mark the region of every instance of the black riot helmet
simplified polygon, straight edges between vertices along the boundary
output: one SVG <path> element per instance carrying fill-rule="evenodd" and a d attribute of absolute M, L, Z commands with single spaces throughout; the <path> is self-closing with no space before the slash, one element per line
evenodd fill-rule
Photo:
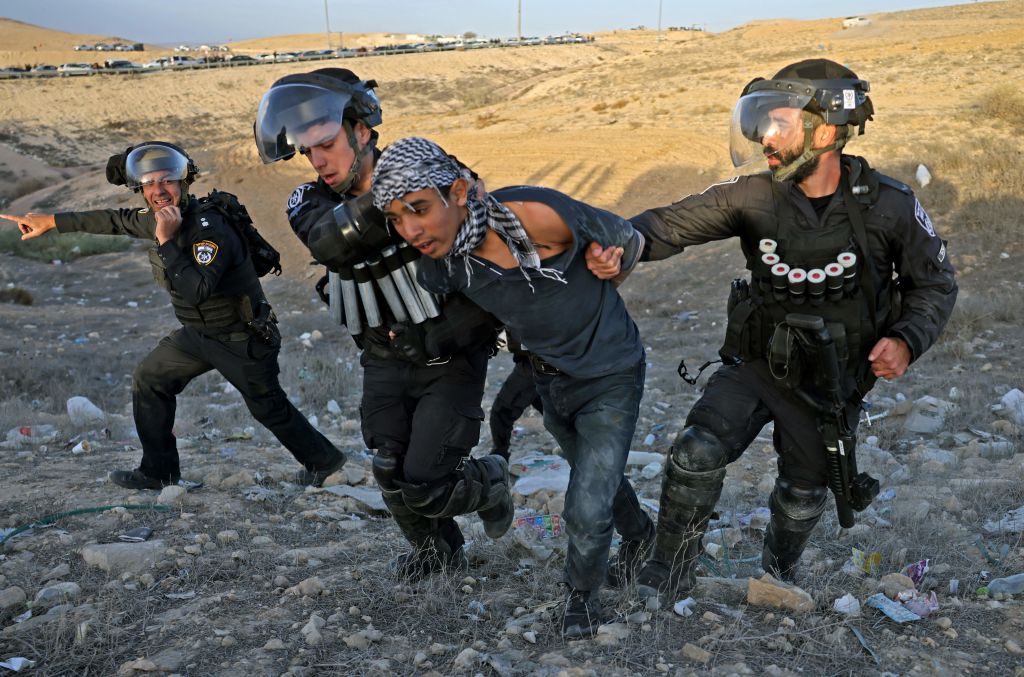
<path fill-rule="evenodd" d="M 794 174 L 801 166 L 828 151 L 842 149 L 853 134 L 863 134 L 866 122 L 872 119 L 873 105 L 867 94 L 870 88 L 868 82 L 860 79 L 848 68 L 827 59 L 810 59 L 786 66 L 768 80 L 756 78 L 745 87 L 734 109 L 730 137 L 730 148 L 734 166 L 740 167 L 764 158 L 763 140 L 770 135 L 796 134 L 793 138 L 803 137 L 803 153 L 793 161 L 773 169 L 774 178 L 783 181 Z M 822 122 L 838 127 L 835 142 L 824 148 L 811 149 L 813 130 Z M 798 121 L 793 113 L 792 129 L 784 129 L 787 122 L 779 109 L 800 110 Z"/>
<path fill-rule="evenodd" d="M 358 172 L 359 163 L 376 143 L 377 133 L 373 130 L 370 143 L 360 149 L 353 128 L 354 123 L 360 122 L 370 129 L 382 123 L 380 103 L 374 91 L 377 84 L 374 80 L 360 80 L 351 70 L 338 68 L 325 68 L 306 73 L 286 76 L 276 81 L 262 97 L 254 125 L 254 136 L 260 156 L 265 164 L 289 159 L 296 153 L 328 141 L 344 131 L 356 157 L 343 190 L 349 186 Z"/>
<path fill-rule="evenodd" d="M 124 185 L 139 193 L 146 184 L 153 181 L 181 181 L 183 186 L 182 195 L 183 204 L 187 199 L 187 187 L 193 183 L 199 173 L 198 167 L 189 155 L 180 147 L 172 143 L 160 141 L 147 141 L 129 147 L 121 153 L 114 154 L 108 158 L 106 173 L 107 181 L 114 185 Z"/>

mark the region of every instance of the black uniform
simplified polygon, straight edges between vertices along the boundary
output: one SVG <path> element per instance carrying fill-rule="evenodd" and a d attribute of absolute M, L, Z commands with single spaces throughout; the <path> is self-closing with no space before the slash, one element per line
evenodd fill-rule
<path fill-rule="evenodd" d="M 733 178 L 666 207 L 649 210 L 632 219 L 634 226 L 647 237 L 645 260 L 660 260 L 697 244 L 738 236 L 754 280 L 734 289 L 723 355 L 725 364 L 712 376 L 673 446 L 662 492 L 656 552 L 644 573 L 672 570 L 671 587 L 692 587 L 692 562 L 698 556 L 700 539 L 722 487 L 726 465 L 738 458 L 767 422 L 775 421 L 774 445 L 779 456 L 779 476 L 770 501 L 772 515 L 763 558 L 764 567 L 788 577 L 826 503 L 828 475 L 819 415 L 797 392 L 821 394 L 822 383 L 814 368 L 782 350 L 787 341 L 771 337 L 788 312 L 822 316 L 837 345 L 848 426 L 855 429 L 861 400 L 874 383 L 867 356 L 877 341 L 886 336 L 903 338 L 916 360 L 934 343 L 951 313 L 958 292 L 945 243 L 937 236 L 928 216 L 908 186 L 871 170 L 861 157 L 843 156 L 841 185 L 830 199 L 809 200 L 792 181 L 775 182 L 769 173 Z M 861 269 L 846 280 L 846 291 L 811 303 L 808 297 L 774 293 L 759 251 L 760 239 L 776 240 L 782 262 L 807 270 L 823 268 L 843 252 L 856 253 Z M 793 367 L 784 380 L 782 364 Z M 655 587 L 660 580 L 640 575 Z"/>
<path fill-rule="evenodd" d="M 123 235 L 155 241 L 149 255 L 156 280 L 168 290 L 174 310 L 183 327 L 166 336 L 133 373 L 133 414 L 144 452 L 140 470 L 148 477 L 168 482 L 178 481 L 181 473 L 173 426 L 177 396 L 192 379 L 215 368 L 241 393 L 252 415 L 274 435 L 310 473 L 339 465 L 344 456 L 290 402 L 278 382 L 280 335 L 273 321 L 265 321 L 265 336 L 254 335 L 248 323 L 255 318 L 267 320 L 273 317 L 246 247 L 233 226 L 205 201 L 190 197 L 177 236 L 157 247 L 155 240 L 156 221 L 148 209 L 126 209 L 63 213 L 55 215 L 58 230 Z"/>
<path fill-rule="evenodd" d="M 478 441 L 484 413 L 481 407 L 487 364 L 496 339 L 498 322 L 457 293 L 446 298 L 440 317 L 419 325 L 389 322 L 378 328 L 367 327 L 354 339 L 363 351 L 359 361 L 365 370 L 360 410 L 363 436 L 366 447 L 376 451 L 372 469 L 385 501 L 406 537 L 419 552 L 434 548 L 446 561 L 460 557 L 464 539 L 453 517 L 467 512 L 486 510 L 489 485 L 501 483 L 505 471 L 492 462 L 493 458 L 471 459 L 469 454 Z M 294 232 L 307 247 L 311 227 L 330 210 L 354 195 L 337 193 L 320 179 L 297 187 L 288 200 L 287 215 Z M 388 338 L 389 329 L 403 335 L 398 343 Z M 378 297 L 378 306 L 386 313 L 386 301 Z M 460 333 L 457 347 L 450 339 Z"/>

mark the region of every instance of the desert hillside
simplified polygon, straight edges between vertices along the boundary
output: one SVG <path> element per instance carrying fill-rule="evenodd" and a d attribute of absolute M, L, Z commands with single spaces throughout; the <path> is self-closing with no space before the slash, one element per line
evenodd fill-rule
<path fill-rule="evenodd" d="M 106 157 L 143 139 L 168 139 L 189 148 L 203 172 L 194 192 L 222 189 L 238 194 L 267 238 L 284 253 L 285 276 L 264 280 L 283 332 L 281 383 L 293 401 L 351 460 L 322 490 L 303 490 L 287 480 L 297 467 L 218 374 L 201 376 L 179 398 L 175 430 L 185 476 L 206 481 L 202 490 L 176 495 L 120 490 L 106 479 L 110 469 L 135 467 L 141 452 L 131 417 L 131 370 L 175 324 L 165 292 L 154 285 L 142 245 L 87 239 L 20 243 L 9 222 L 0 222 L 0 607 L 0 661 L 20 656 L 34 662 L 33 674 L 321 675 L 806 675 L 979 674 L 1024 676 L 1024 595 L 990 582 L 1024 572 L 1024 285 L 1020 273 L 1024 252 L 1024 0 L 867 15 L 870 23 L 842 31 L 841 19 L 756 21 L 722 33 L 619 31 L 598 34 L 594 43 L 363 57 L 326 61 L 377 81 L 384 110 L 381 144 L 409 135 L 432 137 L 480 173 L 490 188 L 523 183 L 549 186 L 629 217 L 733 175 L 727 146 L 730 111 L 744 84 L 799 59 L 827 56 L 870 82 L 876 117 L 846 149 L 912 187 L 948 244 L 961 288 L 957 308 L 942 338 L 903 378 L 875 386 L 856 450 L 862 468 L 881 480 L 883 493 L 851 529 L 840 532 L 830 504 L 801 563 L 797 590 L 767 604 L 753 601 L 768 497 L 777 471 L 770 426 L 729 469 L 694 600 L 665 610 L 641 607 L 630 589 L 604 591 L 604 603 L 614 616 L 594 641 L 566 642 L 558 635 L 565 534 L 539 533 L 525 523 L 565 507 L 557 447 L 532 409 L 518 422 L 512 448 L 519 527 L 498 541 L 487 540 L 476 517 L 464 519 L 471 570 L 410 586 L 396 581 L 387 566 L 405 544 L 382 506 L 359 428 L 361 372 L 354 342 L 331 321 L 311 288 L 321 272 L 288 228 L 283 209 L 294 186 L 316 176 L 302 157 L 264 167 L 253 145 L 252 123 L 261 94 L 279 77 L 316 66 L 284 63 L 233 69 L 0 81 L 0 214 L 135 205 L 139 197 L 104 182 Z M 647 510 L 656 514 L 667 453 L 709 373 L 693 389 L 676 376 L 680 357 L 692 368 L 717 356 L 730 280 L 746 273 L 737 242 L 727 241 L 689 249 L 668 261 L 642 265 L 620 289 L 644 339 L 648 361 L 646 388 L 627 472 Z M 0 19 L 0 64 L 72 61 L 71 46 L 107 37 L 75 35 Z M 322 47 L 323 35 L 261 37 L 233 45 L 246 53 Z M 916 603 L 922 617 L 900 624 L 866 603 L 879 593 Z M 507 353 L 491 361 L 484 405 L 489 406 L 512 365 Z M 152 540 L 128 546 L 117 537 L 140 525 L 154 529 Z M 389 41 L 386 34 L 343 35 L 346 47 Z M 847 595 L 864 608 L 852 615 L 833 606 Z M 85 415 L 68 400 L 85 396 L 99 409 Z M 476 454 L 491 449 L 486 424 Z"/>

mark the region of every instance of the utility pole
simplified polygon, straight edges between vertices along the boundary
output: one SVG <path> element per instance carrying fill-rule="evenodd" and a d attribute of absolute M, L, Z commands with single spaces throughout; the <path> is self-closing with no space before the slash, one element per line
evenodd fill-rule
<path fill-rule="evenodd" d="M 522 0 L 518 0 L 517 30 L 517 37 L 521 42 L 522 38 L 522 27 L 521 29 L 522 21 Z"/>
<path fill-rule="evenodd" d="M 659 0 L 658 9 L 658 15 L 657 32 L 658 30 L 657 41 L 659 42 L 663 40 L 662 29 L 662 8 L 663 0 Z"/>
<path fill-rule="evenodd" d="M 329 23 L 328 2 L 327 0 L 324 0 L 325 24 L 326 29 L 327 47 L 328 49 L 332 49 Z"/>

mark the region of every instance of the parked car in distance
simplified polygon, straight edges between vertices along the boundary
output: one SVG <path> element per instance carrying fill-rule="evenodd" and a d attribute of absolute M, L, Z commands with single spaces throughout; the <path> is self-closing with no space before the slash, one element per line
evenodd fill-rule
<path fill-rule="evenodd" d="M 127 60 L 111 60 L 106 62 L 106 68 L 110 69 L 125 70 L 130 70 L 141 69 L 140 64 Z"/>
<path fill-rule="evenodd" d="M 56 66 L 45 64 L 41 64 L 43 65 L 38 65 L 32 68 L 30 72 L 39 73 L 54 73 L 58 70 Z"/>
<path fill-rule="evenodd" d="M 78 63 L 68 63 L 60 65 L 56 70 L 61 76 L 79 75 L 87 75 L 91 74 L 95 71 L 90 64 Z"/>
<path fill-rule="evenodd" d="M 257 58 L 255 58 L 249 55 L 242 54 L 238 54 L 229 57 L 228 60 L 233 63 L 242 63 L 244 62 L 253 63 L 257 62 Z"/>

